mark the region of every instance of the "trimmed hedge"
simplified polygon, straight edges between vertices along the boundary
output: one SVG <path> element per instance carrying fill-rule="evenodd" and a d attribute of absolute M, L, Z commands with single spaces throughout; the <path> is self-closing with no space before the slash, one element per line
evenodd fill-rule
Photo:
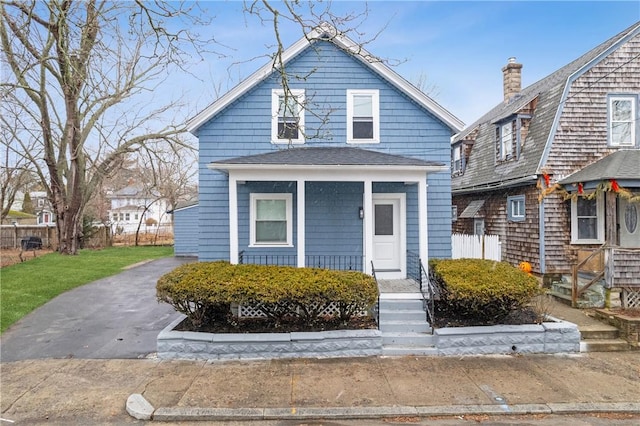
<path fill-rule="evenodd" d="M 489 260 L 473 259 L 435 260 L 430 261 L 430 273 L 432 282 L 440 289 L 440 300 L 435 303 L 439 315 L 455 319 L 477 319 L 479 323 L 492 324 L 498 324 L 511 312 L 522 308 L 542 291 L 536 278 L 505 262 L 497 262 Z"/>
<path fill-rule="evenodd" d="M 354 315 L 360 312 L 369 310 L 377 300 L 378 290 L 374 278 L 361 272 L 347 271 L 335 271 L 316 268 L 298 268 L 285 266 L 255 265 L 250 264 L 232 265 L 225 261 L 185 264 L 162 276 L 157 283 L 157 300 L 171 304 L 178 311 L 186 315 L 195 326 L 223 321 L 229 321 L 231 316 L 231 304 L 250 305 L 258 309 L 268 317 L 276 321 L 293 318 L 299 319 L 305 323 L 311 324 L 319 320 L 322 313 L 330 304 L 335 303 L 339 310 L 339 319 L 346 322 Z"/>

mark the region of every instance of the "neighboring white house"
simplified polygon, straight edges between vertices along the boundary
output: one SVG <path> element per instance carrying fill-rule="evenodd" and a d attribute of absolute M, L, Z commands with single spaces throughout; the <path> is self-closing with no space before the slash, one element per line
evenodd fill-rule
<path fill-rule="evenodd" d="M 134 184 L 108 194 L 111 207 L 108 213 L 112 231 L 114 234 L 135 233 L 140 224 L 140 232 L 154 232 L 159 227 L 171 227 L 171 216 L 166 213 L 169 207 L 167 201 L 154 192 L 146 190 L 140 185 Z"/>
<path fill-rule="evenodd" d="M 55 223 L 55 216 L 53 212 L 53 208 L 51 204 L 45 191 L 32 191 L 28 194 L 30 194 L 31 200 L 37 220 L 37 224 L 42 225 L 49 225 Z"/>

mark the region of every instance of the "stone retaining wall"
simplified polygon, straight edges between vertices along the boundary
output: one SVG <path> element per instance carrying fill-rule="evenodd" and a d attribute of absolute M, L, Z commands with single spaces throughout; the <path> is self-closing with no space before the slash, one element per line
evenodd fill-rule
<path fill-rule="evenodd" d="M 627 341 L 633 347 L 640 349 L 640 318 L 636 317 L 632 317 L 609 310 L 603 309 L 596 309 L 595 314 L 597 319 L 617 328 L 620 332 L 621 337 Z"/>
<path fill-rule="evenodd" d="M 189 359 L 212 360 L 245 359 L 306 358 L 324 358 L 377 356 L 382 354 L 382 336 L 380 330 L 343 330 L 319 332 L 313 332 L 236 334 L 230 333 L 221 334 L 179 331 L 172 330 L 185 318 L 181 317 L 169 325 L 157 336 L 157 355 L 163 359 Z"/>
<path fill-rule="evenodd" d="M 378 356 L 382 354 L 382 333 L 378 330 L 345 330 L 320 332 L 235 334 L 228 333 L 218 334 L 172 330 L 185 318 L 181 317 L 168 326 L 158 335 L 157 344 L 158 356 L 163 359 L 187 359 L 210 360 L 295 358 L 324 358 Z M 560 320 L 552 319 L 556 322 L 546 322 L 539 325 L 510 325 L 441 328 L 435 330 L 434 340 L 438 355 L 469 355 L 523 353 L 567 353 L 580 352 L 580 332 L 575 324 Z"/>
<path fill-rule="evenodd" d="M 545 322 L 539 325 L 532 324 L 524 325 L 506 325 L 444 328 L 434 330 L 437 337 L 436 344 L 439 355 L 471 355 L 521 353 L 563 353 L 580 352 L 580 332 L 575 324 L 559 320 L 553 322 Z"/>

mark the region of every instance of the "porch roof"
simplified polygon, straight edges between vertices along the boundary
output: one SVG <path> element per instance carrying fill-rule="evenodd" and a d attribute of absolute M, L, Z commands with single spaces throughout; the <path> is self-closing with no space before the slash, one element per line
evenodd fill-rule
<path fill-rule="evenodd" d="M 565 185 L 567 184 L 582 183 L 609 179 L 624 180 L 640 180 L 639 163 L 640 165 L 640 150 L 633 149 L 631 150 L 623 150 L 617 151 L 595 162 L 572 174 L 558 183 Z"/>
<path fill-rule="evenodd" d="M 290 148 L 266 153 L 221 160 L 210 163 L 210 167 L 215 169 L 226 170 L 245 167 L 250 164 L 254 168 L 280 166 L 328 167 L 341 166 L 377 166 L 414 169 L 421 169 L 433 171 L 445 170 L 445 165 L 442 163 L 414 158 L 351 147 L 304 147 L 302 148 Z"/>

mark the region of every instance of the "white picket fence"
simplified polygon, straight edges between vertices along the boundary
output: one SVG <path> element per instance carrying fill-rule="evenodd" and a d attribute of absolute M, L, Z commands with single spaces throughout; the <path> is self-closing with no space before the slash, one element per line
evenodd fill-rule
<path fill-rule="evenodd" d="M 501 244 L 497 235 L 478 235 L 456 234 L 452 234 L 452 259 L 465 258 L 490 259 L 489 260 L 501 261 Z"/>

